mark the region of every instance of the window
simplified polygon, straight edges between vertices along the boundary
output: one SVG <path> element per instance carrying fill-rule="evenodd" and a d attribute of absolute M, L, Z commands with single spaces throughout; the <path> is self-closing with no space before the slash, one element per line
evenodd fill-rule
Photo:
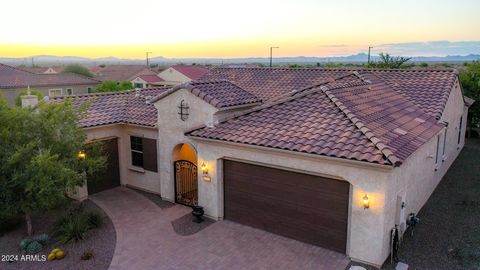
<path fill-rule="evenodd" d="M 440 135 L 441 134 L 437 135 L 437 142 L 436 151 L 435 160 L 435 164 L 438 164 L 439 155 L 440 139 Z"/>
<path fill-rule="evenodd" d="M 446 153 L 446 149 L 447 135 L 448 128 L 445 128 L 444 137 L 443 144 L 443 148 L 442 153 L 443 157 L 442 161 L 445 157 Z"/>
<path fill-rule="evenodd" d="M 66 91 L 66 95 L 73 95 L 73 89 L 71 88 L 67 88 Z"/>
<path fill-rule="evenodd" d="M 62 94 L 62 89 L 49 89 L 48 92 L 50 97 L 52 97 L 61 96 Z"/>
<path fill-rule="evenodd" d="M 134 88 L 143 88 L 143 83 L 135 83 L 134 86 Z"/>
<path fill-rule="evenodd" d="M 130 136 L 131 147 L 132 165 L 135 166 L 144 168 L 143 157 L 143 145 L 142 138 L 140 137 Z"/>
<path fill-rule="evenodd" d="M 156 172 L 158 171 L 157 160 L 157 145 L 155 139 L 151 139 L 135 136 L 130 136 L 131 149 L 132 165 L 138 167 L 142 168 L 149 171 Z"/>
<path fill-rule="evenodd" d="M 458 127 L 459 132 L 458 135 L 458 140 L 457 144 L 460 144 L 461 140 L 462 132 L 463 120 L 463 116 L 461 116 L 460 120 L 459 129 Z"/>
<path fill-rule="evenodd" d="M 87 87 L 87 93 L 92 93 L 93 92 L 91 87 Z"/>

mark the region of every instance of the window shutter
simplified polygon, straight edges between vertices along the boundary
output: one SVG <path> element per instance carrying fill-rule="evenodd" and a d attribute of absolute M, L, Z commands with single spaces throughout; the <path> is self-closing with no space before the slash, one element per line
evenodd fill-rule
<path fill-rule="evenodd" d="M 142 140 L 143 148 L 143 155 L 144 169 L 150 171 L 156 172 L 158 171 L 157 164 L 157 149 L 156 140 L 154 139 L 143 138 Z"/>

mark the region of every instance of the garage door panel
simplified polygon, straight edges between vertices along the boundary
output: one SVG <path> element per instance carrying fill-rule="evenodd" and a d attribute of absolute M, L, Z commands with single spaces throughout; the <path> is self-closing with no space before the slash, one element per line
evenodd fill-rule
<path fill-rule="evenodd" d="M 348 220 L 349 183 L 321 177 L 238 162 L 224 160 L 224 178 L 225 218 L 230 220 L 309 243 L 332 249 L 341 252 L 345 252 Z"/>

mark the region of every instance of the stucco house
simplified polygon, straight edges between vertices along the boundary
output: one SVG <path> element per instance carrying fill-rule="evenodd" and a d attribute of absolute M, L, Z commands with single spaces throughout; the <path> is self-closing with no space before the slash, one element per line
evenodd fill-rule
<path fill-rule="evenodd" d="M 198 79 L 204 75 L 208 73 L 209 69 L 202 66 L 196 65 L 174 65 L 160 72 L 158 75 L 163 81 L 156 85 L 163 86 L 174 86 L 183 83 Z"/>
<path fill-rule="evenodd" d="M 148 75 L 139 75 L 134 78 L 131 82 L 135 89 L 136 88 L 151 88 L 162 84 L 164 80 L 155 74 L 152 74 Z"/>
<path fill-rule="evenodd" d="M 229 220 L 346 254 L 353 260 L 380 267 L 389 255 L 390 230 L 397 224 L 405 231 L 407 216 L 420 210 L 463 147 L 469 101 L 464 99 L 456 70 L 358 70 L 239 68 L 219 68 L 202 75 L 199 79 L 170 88 L 157 88 L 118 93 L 82 95 L 74 100 L 75 104 L 93 100 L 88 114 L 79 124 L 85 129 L 89 141 L 104 141 L 109 155 L 109 167 L 104 174 L 91 179 L 76 194 L 78 199 L 115 186 L 124 185 L 159 194 L 166 200 L 186 205 L 202 205 L 211 218 Z"/>
<path fill-rule="evenodd" d="M 57 96 L 83 94 L 92 91 L 100 82 L 97 80 L 80 75 L 71 73 L 41 73 L 41 74 L 29 72 L 21 69 L 6 65 L 0 63 L 0 94 L 6 99 L 9 104 L 14 104 L 15 100 L 19 93 L 29 87 L 42 92 L 43 95 L 52 97 Z"/>
<path fill-rule="evenodd" d="M 144 65 L 124 65 L 118 64 L 120 65 L 114 65 L 98 66 L 90 67 L 89 70 L 95 75 L 98 80 L 103 81 L 115 81 L 118 83 L 125 81 L 131 81 L 139 76 L 144 75 L 156 75 L 157 72 L 149 68 Z"/>

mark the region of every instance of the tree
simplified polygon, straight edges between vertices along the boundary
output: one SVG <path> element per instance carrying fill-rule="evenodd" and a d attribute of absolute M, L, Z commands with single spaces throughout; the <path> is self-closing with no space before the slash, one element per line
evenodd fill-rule
<path fill-rule="evenodd" d="M 480 61 L 473 61 L 473 62 L 466 64 L 464 69 L 461 70 L 459 76 L 460 80 L 464 93 L 464 95 L 474 99 L 476 102 L 469 108 L 468 121 L 470 130 L 473 127 L 478 127 L 480 124 Z"/>
<path fill-rule="evenodd" d="M 63 72 L 66 73 L 73 73 L 81 75 L 88 77 L 94 77 L 94 75 L 88 69 L 81 65 L 77 64 L 70 64 L 65 67 Z"/>
<path fill-rule="evenodd" d="M 127 81 L 123 81 L 119 84 L 115 81 L 109 80 L 105 80 L 107 81 L 103 81 L 96 89 L 96 92 L 113 92 L 124 91 L 128 90 L 133 89 L 133 86 L 131 82 Z"/>
<path fill-rule="evenodd" d="M 369 67 L 385 69 L 393 69 L 406 68 L 410 66 L 404 64 L 412 58 L 401 57 L 399 56 L 391 56 L 387 53 L 380 53 L 380 56 L 379 54 L 380 59 L 376 62 L 372 62 L 368 65 Z"/>
<path fill-rule="evenodd" d="M 15 100 L 15 105 L 17 106 L 21 106 L 21 96 L 27 95 L 28 94 L 28 90 L 22 90 L 18 95 Z M 43 93 L 37 90 L 31 89 L 30 91 L 31 95 L 33 95 L 37 96 L 39 100 L 42 100 L 44 96 Z"/>
<path fill-rule="evenodd" d="M 101 145 L 93 144 L 87 147 L 84 146 L 86 137 L 83 131 L 77 125 L 79 119 L 85 111 L 85 106 L 75 110 L 69 101 L 58 103 L 42 103 L 34 110 L 30 108 L 9 107 L 4 100 L 0 98 L 0 144 L 2 146 L 0 154 L 0 219 L 7 215 L 13 216 L 20 214 L 24 216 L 27 226 L 27 232 L 30 236 L 33 231 L 31 219 L 32 213 L 51 209 L 65 202 L 67 198 L 67 192 L 72 192 L 76 186 L 83 185 L 85 180 L 85 173 L 94 173 L 105 166 L 106 160 L 101 153 Z M 88 158 L 82 161 L 76 157 L 81 149 L 88 152 Z"/>

